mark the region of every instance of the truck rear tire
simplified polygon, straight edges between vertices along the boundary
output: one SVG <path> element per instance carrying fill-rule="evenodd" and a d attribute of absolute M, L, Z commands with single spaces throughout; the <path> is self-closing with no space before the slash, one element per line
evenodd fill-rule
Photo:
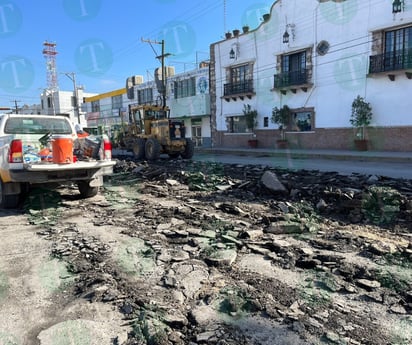
<path fill-rule="evenodd" d="M 99 187 L 93 187 L 89 185 L 89 181 L 79 181 L 78 183 L 78 187 L 80 194 L 82 198 L 88 198 L 93 197 L 97 195 L 99 190 Z"/>
<path fill-rule="evenodd" d="M 135 140 L 135 141 L 132 148 L 133 150 L 134 158 L 137 159 L 144 159 L 145 155 L 145 140 L 141 138 L 139 138 Z"/>
<path fill-rule="evenodd" d="M 145 151 L 146 159 L 150 161 L 154 161 L 160 158 L 160 144 L 157 139 L 153 138 L 148 138 L 145 145 Z"/>
<path fill-rule="evenodd" d="M 9 209 L 15 208 L 18 206 L 20 199 L 20 194 L 5 194 L 5 190 L 4 185 L 2 181 L 0 181 L 0 208 Z"/>
<path fill-rule="evenodd" d="M 194 143 L 191 139 L 187 138 L 186 141 L 185 149 L 184 150 L 181 154 L 181 157 L 184 159 L 190 159 L 193 157 L 194 153 Z"/>

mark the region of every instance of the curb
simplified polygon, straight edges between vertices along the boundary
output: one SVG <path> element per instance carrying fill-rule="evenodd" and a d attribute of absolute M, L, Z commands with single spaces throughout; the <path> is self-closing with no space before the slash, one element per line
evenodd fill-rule
<path fill-rule="evenodd" d="M 390 152 L 362 151 L 354 151 L 324 150 L 326 151 L 318 150 L 314 151 L 308 150 L 298 150 L 288 149 L 282 150 L 260 149 L 243 149 L 221 148 L 197 148 L 194 153 L 201 154 L 226 155 L 266 157 L 283 157 L 299 159 L 319 159 L 340 160 L 363 161 L 372 161 L 399 162 L 412 163 L 412 152 Z"/>

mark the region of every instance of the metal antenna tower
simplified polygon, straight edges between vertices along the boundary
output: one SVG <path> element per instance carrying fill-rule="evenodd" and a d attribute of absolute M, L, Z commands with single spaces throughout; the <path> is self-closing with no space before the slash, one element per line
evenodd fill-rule
<path fill-rule="evenodd" d="M 56 57 L 57 53 L 56 48 L 56 43 L 53 43 L 46 41 L 43 44 L 44 48 L 43 49 L 43 54 L 46 60 L 47 78 L 47 89 L 52 90 L 54 90 L 53 91 L 58 89 L 58 84 L 56 66 Z"/>

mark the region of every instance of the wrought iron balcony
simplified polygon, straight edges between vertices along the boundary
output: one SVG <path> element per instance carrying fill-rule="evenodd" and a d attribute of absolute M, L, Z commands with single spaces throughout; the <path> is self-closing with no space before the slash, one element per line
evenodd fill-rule
<path fill-rule="evenodd" d="M 371 56 L 370 55 L 369 73 L 378 73 L 392 71 L 408 69 L 412 69 L 412 48 L 407 50 L 401 50 L 393 52 L 389 52 L 382 54 Z"/>
<path fill-rule="evenodd" d="M 285 72 L 277 74 L 274 75 L 274 88 L 276 89 L 294 86 L 305 85 L 303 84 L 308 84 L 308 69 L 300 69 L 302 70 Z"/>
<path fill-rule="evenodd" d="M 254 93 L 253 88 L 253 80 L 245 80 L 245 81 L 234 83 L 230 83 L 224 84 L 224 96 L 239 95 L 246 94 L 250 94 Z"/>

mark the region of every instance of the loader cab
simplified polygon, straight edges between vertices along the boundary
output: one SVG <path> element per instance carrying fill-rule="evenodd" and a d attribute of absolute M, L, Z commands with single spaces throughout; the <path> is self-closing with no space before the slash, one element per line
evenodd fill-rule
<path fill-rule="evenodd" d="M 143 106 L 139 106 L 131 108 L 129 114 L 130 118 L 128 123 L 133 123 L 136 128 L 140 128 L 142 134 L 148 135 L 152 134 L 152 128 L 157 126 L 163 121 L 167 122 L 167 120 L 170 116 L 170 110 L 168 107 L 164 107 L 151 105 L 147 105 Z"/>
<path fill-rule="evenodd" d="M 145 120 L 160 120 L 169 118 L 170 111 L 167 107 L 167 109 L 161 109 L 163 108 L 157 109 L 158 107 L 155 108 L 143 109 L 140 110 L 142 115 L 142 118 Z"/>

